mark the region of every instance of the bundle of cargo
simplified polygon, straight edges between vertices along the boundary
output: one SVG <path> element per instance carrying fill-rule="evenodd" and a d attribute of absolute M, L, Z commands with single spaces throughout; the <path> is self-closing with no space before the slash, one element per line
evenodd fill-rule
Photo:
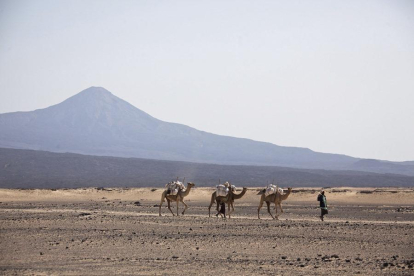
<path fill-rule="evenodd" d="M 265 191 L 265 195 L 266 197 L 272 194 L 275 194 L 278 190 L 278 189 L 277 185 L 271 184 L 270 184 L 266 187 Z"/>
<path fill-rule="evenodd" d="M 216 186 L 216 196 L 227 196 L 228 192 L 231 190 L 233 193 L 236 189 L 235 185 L 232 185 L 228 182 L 223 183 L 225 184 L 220 184 Z"/>
<path fill-rule="evenodd" d="M 183 183 L 179 181 L 173 181 L 168 183 L 167 182 L 166 186 L 167 194 L 173 195 L 177 195 L 179 191 L 185 192 L 185 187 Z"/>
<path fill-rule="evenodd" d="M 182 182 L 178 181 L 175 182 L 175 183 L 179 191 L 185 192 L 186 188 Z"/>
<path fill-rule="evenodd" d="M 229 190 L 230 189 L 223 184 L 220 184 L 216 186 L 216 196 L 226 196 Z"/>

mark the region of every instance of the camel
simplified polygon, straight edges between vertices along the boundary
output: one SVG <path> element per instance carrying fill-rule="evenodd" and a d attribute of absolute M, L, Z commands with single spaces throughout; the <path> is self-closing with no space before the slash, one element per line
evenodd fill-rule
<path fill-rule="evenodd" d="M 227 203 L 229 212 L 228 213 L 229 218 L 231 218 L 231 213 L 234 212 L 234 200 L 239 199 L 244 196 L 247 190 L 247 188 L 243 187 L 243 191 L 238 194 L 235 194 L 233 189 L 230 189 L 227 195 L 225 196 L 217 196 L 216 190 L 213 194 L 212 193 L 211 200 L 209 207 L 209 218 L 210 216 L 210 210 L 215 201 L 217 204 L 217 212 L 219 212 L 219 205 L 222 203 Z"/>
<path fill-rule="evenodd" d="M 182 210 L 182 214 L 183 216 L 185 212 L 188 207 L 188 206 L 184 201 L 184 197 L 186 197 L 189 193 L 192 187 L 196 186 L 195 185 L 194 183 L 189 182 L 185 191 L 180 190 L 176 195 L 171 195 L 167 194 L 167 190 L 166 190 L 162 193 L 161 202 L 159 206 L 159 216 L 161 216 L 161 207 L 166 198 L 168 204 L 168 208 L 171 212 L 174 217 L 174 214 L 170 207 L 170 202 L 174 200 L 177 204 L 177 215 L 178 217 L 179 202 L 182 202 L 185 207 L 183 211 Z"/>
<path fill-rule="evenodd" d="M 264 189 L 257 194 L 262 196 L 261 197 L 260 202 L 258 209 L 258 219 L 260 219 L 260 210 L 263 204 L 263 202 L 266 202 L 267 206 L 268 213 L 270 214 L 273 219 L 278 219 L 277 212 L 277 206 L 279 206 L 282 214 L 283 210 L 281 204 L 282 201 L 287 199 L 290 194 L 292 190 L 292 188 L 288 188 L 288 192 L 282 195 L 278 192 L 274 194 L 268 195 L 266 198 L 265 193 L 265 189 Z M 275 210 L 276 212 L 275 217 L 271 214 L 270 209 L 270 203 L 272 203 L 272 201 L 275 205 Z"/>

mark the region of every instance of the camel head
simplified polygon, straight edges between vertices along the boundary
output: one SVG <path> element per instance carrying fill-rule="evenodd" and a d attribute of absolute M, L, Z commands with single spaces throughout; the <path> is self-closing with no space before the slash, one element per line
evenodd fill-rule
<path fill-rule="evenodd" d="M 196 185 L 194 183 L 190 182 L 187 183 L 187 188 L 189 187 L 193 187 Z"/>

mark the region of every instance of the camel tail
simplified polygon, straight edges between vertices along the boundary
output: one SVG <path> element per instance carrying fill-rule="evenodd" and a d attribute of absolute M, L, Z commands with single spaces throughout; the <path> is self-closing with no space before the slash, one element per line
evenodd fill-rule
<path fill-rule="evenodd" d="M 262 190 L 257 193 L 257 195 L 261 195 L 265 193 L 265 189 Z"/>

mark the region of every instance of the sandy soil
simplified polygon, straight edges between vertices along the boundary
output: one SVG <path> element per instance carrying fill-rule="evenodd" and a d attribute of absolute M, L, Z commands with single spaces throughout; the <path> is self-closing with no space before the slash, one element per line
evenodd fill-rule
<path fill-rule="evenodd" d="M 161 218 L 157 215 L 162 189 L 100 189 L 90 188 L 72 190 L 14 190 L 0 189 L 0 274 L 7 275 L 221 275 L 414 275 L 414 189 L 335 188 L 326 190 L 329 207 L 329 214 L 324 222 L 318 221 L 319 211 L 316 199 L 317 189 L 308 188 L 296 189 L 283 204 L 284 213 L 279 216 L 279 220 L 271 220 L 264 206 L 261 211 L 262 220 L 257 220 L 257 208 L 259 200 L 256 188 L 251 188 L 242 199 L 235 201 L 236 210 L 231 219 L 209 218 L 207 209 L 213 189 L 195 188 L 185 200 L 190 208 L 184 216 L 173 217 L 164 204 Z"/>

